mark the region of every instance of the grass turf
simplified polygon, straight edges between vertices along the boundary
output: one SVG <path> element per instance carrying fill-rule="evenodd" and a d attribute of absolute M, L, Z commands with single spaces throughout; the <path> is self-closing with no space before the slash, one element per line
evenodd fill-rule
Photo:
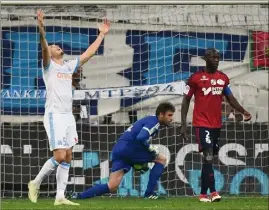
<path fill-rule="evenodd" d="M 96 198 L 84 200 L 79 200 L 80 206 L 53 206 L 54 200 L 52 199 L 39 199 L 37 204 L 32 204 L 29 200 L 25 199 L 2 199 L 1 204 L 2 209 L 7 210 L 15 209 L 40 210 L 44 209 L 55 210 L 61 209 L 68 210 L 79 210 L 83 209 L 96 210 L 143 210 L 143 209 L 150 210 L 152 209 L 157 210 L 168 210 L 172 209 L 177 210 L 231 210 L 248 210 L 252 209 L 259 210 L 268 210 L 268 197 L 223 197 L 222 202 L 212 203 L 202 203 L 198 202 L 197 198 L 192 197 L 188 197 L 170 198 L 163 200 L 146 200 L 142 198 L 112 198 L 104 197 L 102 198 Z"/>

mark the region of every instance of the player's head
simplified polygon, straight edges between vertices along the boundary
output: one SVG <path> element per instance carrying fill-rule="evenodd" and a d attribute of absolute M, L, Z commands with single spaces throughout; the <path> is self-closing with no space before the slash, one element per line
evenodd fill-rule
<path fill-rule="evenodd" d="M 164 103 L 159 104 L 156 110 L 156 116 L 158 117 L 160 124 L 164 125 L 168 125 L 173 121 L 173 117 L 175 110 L 175 106 L 172 104 L 168 102 L 164 102 Z"/>
<path fill-rule="evenodd" d="M 64 54 L 64 51 L 57 45 L 52 44 L 54 45 L 49 45 L 49 50 L 50 56 L 53 58 L 57 58 L 55 59 L 59 58 L 62 58 Z"/>
<path fill-rule="evenodd" d="M 206 63 L 207 71 L 211 73 L 214 73 L 217 69 L 219 64 L 219 60 L 220 56 L 219 55 L 219 51 L 217 49 L 213 48 L 208 48 L 205 53 L 204 60 L 205 58 Z"/>

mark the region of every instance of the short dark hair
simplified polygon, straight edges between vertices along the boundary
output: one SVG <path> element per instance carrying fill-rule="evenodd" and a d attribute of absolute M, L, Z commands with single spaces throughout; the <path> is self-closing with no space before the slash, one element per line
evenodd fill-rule
<path fill-rule="evenodd" d="M 219 51 L 215 48 L 208 48 L 207 50 L 206 48 L 205 54 L 204 58 L 205 56 L 205 58 L 209 56 L 210 54 L 215 53 L 219 53 Z"/>
<path fill-rule="evenodd" d="M 164 103 L 160 103 L 157 108 L 156 111 L 156 115 L 157 117 L 160 113 L 164 113 L 168 111 L 175 112 L 175 107 L 172 103 L 168 102 L 162 102 Z"/>

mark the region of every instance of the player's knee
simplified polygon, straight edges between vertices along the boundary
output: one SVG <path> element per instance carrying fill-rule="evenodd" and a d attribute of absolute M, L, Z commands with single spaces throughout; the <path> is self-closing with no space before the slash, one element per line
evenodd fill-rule
<path fill-rule="evenodd" d="M 108 185 L 108 186 L 110 190 L 110 192 L 116 191 L 118 189 L 118 185 L 119 186 L 121 181 L 115 180 L 109 180 Z"/>
<path fill-rule="evenodd" d="M 110 190 L 110 192 L 112 192 L 116 190 L 117 190 L 118 186 L 119 186 L 124 175 L 124 174 L 123 170 L 119 170 L 121 171 L 117 171 L 110 174 L 109 183 L 108 181 L 108 186 Z"/>
<path fill-rule="evenodd" d="M 109 182 L 108 185 L 108 189 L 109 187 L 110 192 L 113 192 L 117 190 L 119 185 L 118 183 L 113 183 Z"/>
<path fill-rule="evenodd" d="M 56 149 L 58 150 L 54 150 L 53 153 L 54 159 L 59 163 L 63 162 L 64 160 L 65 162 L 66 156 L 66 150 L 62 149 Z"/>
<path fill-rule="evenodd" d="M 66 153 L 65 162 L 70 163 L 72 159 L 72 148 L 67 150 L 66 149 Z"/>
<path fill-rule="evenodd" d="M 213 149 L 211 148 L 207 148 L 203 150 L 203 162 L 206 163 L 212 163 L 213 161 L 213 156 L 214 158 L 213 153 Z"/>
<path fill-rule="evenodd" d="M 167 159 L 164 155 L 160 154 L 159 154 L 158 158 L 156 158 L 155 162 L 159 163 L 163 165 L 166 165 L 167 161 Z"/>

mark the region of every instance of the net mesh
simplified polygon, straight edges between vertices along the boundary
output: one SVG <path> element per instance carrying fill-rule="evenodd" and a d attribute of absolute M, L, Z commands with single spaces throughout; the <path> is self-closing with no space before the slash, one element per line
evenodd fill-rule
<path fill-rule="evenodd" d="M 162 130 L 153 143 L 161 145 L 161 151 L 168 157 L 168 164 L 158 186 L 158 192 L 172 196 L 199 194 L 201 159 L 190 124 L 190 141 L 186 142 L 180 138 L 179 134 L 181 94 L 179 82 L 184 81 L 193 73 L 205 65 L 203 57 L 206 48 L 215 46 L 221 53 L 220 69 L 230 77 L 233 92 L 244 107 L 252 113 L 253 119 L 248 123 L 242 123 L 242 116 L 235 112 L 224 101 L 223 106 L 224 123 L 221 136 L 221 148 L 219 157 L 215 163 L 216 183 L 217 190 L 227 194 L 268 194 L 268 54 L 268 7 L 261 5 L 107 5 L 100 6 L 90 5 L 62 6 L 58 5 L 43 6 L 5 6 L 1 7 L 2 41 L 1 54 L 1 164 L 2 196 L 26 195 L 27 191 L 27 183 L 34 178 L 44 163 L 51 155 L 46 134 L 42 122 L 46 92 L 41 72 L 41 51 L 36 20 L 36 10 L 41 7 L 45 14 L 46 37 L 49 44 L 56 43 L 65 50 L 65 59 L 71 59 L 85 51 L 98 35 L 97 24 L 101 22 L 103 17 L 107 17 L 112 23 L 111 30 L 93 58 L 83 66 L 80 87 L 91 90 L 90 99 L 76 115 L 80 143 L 75 146 L 69 180 L 68 190 L 80 191 L 96 183 L 106 182 L 109 174 L 111 149 L 119 136 L 132 122 L 148 114 L 153 114 L 158 103 L 167 100 L 176 105 L 175 123 L 173 127 Z M 115 196 L 142 196 L 146 188 L 149 172 L 143 175 L 130 171 L 125 177 Z M 56 191 L 56 181 L 53 173 L 41 186 L 41 194 L 50 195 Z M 104 90 L 108 92 L 115 87 L 119 91 L 132 93 L 131 97 L 115 95 L 104 95 Z M 192 101 L 187 122 L 191 123 L 193 106 Z"/>

